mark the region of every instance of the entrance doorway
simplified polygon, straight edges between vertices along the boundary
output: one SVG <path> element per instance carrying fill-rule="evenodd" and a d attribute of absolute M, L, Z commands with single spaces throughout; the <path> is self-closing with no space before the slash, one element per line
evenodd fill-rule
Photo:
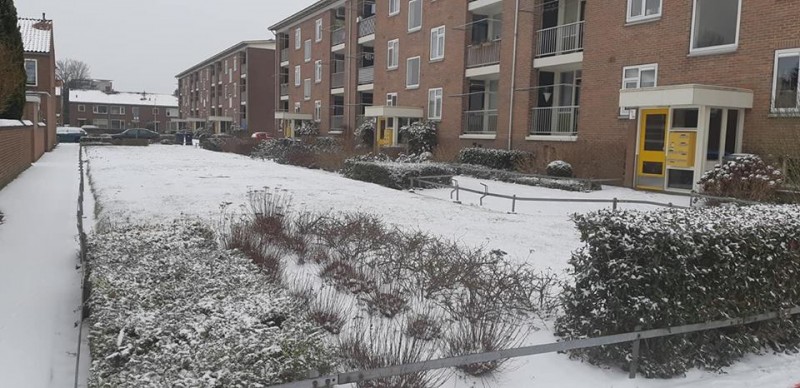
<path fill-rule="evenodd" d="M 636 187 L 642 189 L 663 190 L 665 186 L 666 152 L 666 146 L 669 110 L 667 109 L 641 110 L 641 124 L 638 149 L 639 155 L 637 165 L 637 178 Z"/>

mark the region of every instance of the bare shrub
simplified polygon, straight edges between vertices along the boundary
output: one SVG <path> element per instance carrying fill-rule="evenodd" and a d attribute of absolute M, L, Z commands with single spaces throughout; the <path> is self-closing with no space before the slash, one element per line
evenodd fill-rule
<path fill-rule="evenodd" d="M 316 324 L 324 329 L 331 334 L 336 335 L 340 334 L 343 327 L 348 319 L 353 307 L 351 301 L 346 297 L 340 296 L 334 288 L 325 288 L 318 293 L 316 297 L 312 301 L 309 307 L 308 317 Z"/>
<path fill-rule="evenodd" d="M 374 290 L 366 296 L 366 301 L 371 311 L 375 313 L 378 313 L 387 318 L 393 318 L 408 309 L 408 300 L 396 289 L 385 291 Z"/>
<path fill-rule="evenodd" d="M 453 357 L 477 353 L 490 352 L 513 348 L 521 344 L 524 338 L 520 323 L 504 319 L 488 318 L 468 321 L 459 321 L 448 331 L 444 338 L 447 355 Z M 507 360 L 498 360 L 496 361 L 477 363 L 459 366 L 456 368 L 471 376 L 478 377 L 486 377 L 500 370 Z"/>
<path fill-rule="evenodd" d="M 335 287 L 340 290 L 345 290 L 355 294 L 370 292 L 374 287 L 373 281 L 366 276 L 364 272 L 350 263 L 343 260 L 334 260 L 324 265 L 319 275 L 324 280 L 329 282 Z"/>
<path fill-rule="evenodd" d="M 387 232 L 386 228 L 380 219 L 374 215 L 363 213 L 347 213 L 338 218 L 330 217 L 320 224 L 315 231 L 317 235 L 333 253 L 337 254 L 338 258 L 352 262 L 364 262 L 369 252 L 380 250 L 385 244 Z"/>
<path fill-rule="evenodd" d="M 258 233 L 252 228 L 250 224 L 235 224 L 231 226 L 228 236 L 224 241 L 225 248 L 239 251 L 250 259 L 262 269 L 268 277 L 274 281 L 279 281 L 281 276 L 282 264 L 280 252 L 267 245 Z"/>
<path fill-rule="evenodd" d="M 283 280 L 283 284 L 287 291 L 288 295 L 289 295 L 303 305 L 308 306 L 315 300 L 315 291 L 313 287 L 309 285 L 307 281 L 301 277 L 288 275 L 288 271 L 284 270 Z"/>
<path fill-rule="evenodd" d="M 406 320 L 405 327 L 405 333 L 410 337 L 425 341 L 440 339 L 443 332 L 443 325 L 445 322 L 445 317 L 441 314 L 432 309 L 427 309 L 421 312 L 416 312 L 409 315 Z"/>

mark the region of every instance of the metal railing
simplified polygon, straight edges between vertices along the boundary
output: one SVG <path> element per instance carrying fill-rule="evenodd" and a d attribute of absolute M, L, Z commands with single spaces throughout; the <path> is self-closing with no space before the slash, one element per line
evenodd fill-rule
<path fill-rule="evenodd" d="M 339 72 L 337 73 L 333 73 L 331 76 L 331 88 L 343 88 L 344 86 L 344 79 L 345 73 L 343 72 Z"/>
<path fill-rule="evenodd" d="M 495 134 L 497 130 L 498 110 L 479 110 L 477 111 L 468 111 L 464 112 L 464 134 Z"/>
<path fill-rule="evenodd" d="M 345 43 L 347 35 L 344 27 L 342 27 L 332 31 L 332 45 L 335 46 Z"/>
<path fill-rule="evenodd" d="M 344 116 L 342 115 L 335 115 L 331 116 L 331 124 L 330 131 L 335 132 L 339 132 L 343 130 L 344 124 Z"/>
<path fill-rule="evenodd" d="M 286 96 L 288 95 L 289 85 L 288 83 L 284 83 L 280 84 L 280 95 L 282 96 Z"/>
<path fill-rule="evenodd" d="M 594 348 L 602 346 L 630 343 L 632 351 L 629 363 L 629 376 L 632 380 L 637 374 L 642 340 L 668 337 L 739 326 L 768 321 L 800 315 L 800 306 L 768 313 L 672 327 L 630 332 L 593 338 L 589 338 L 535 345 L 511 349 L 424 361 L 363 371 L 356 371 L 320 377 L 302 381 L 271 386 L 274 388 L 311 388 L 332 387 L 336 385 L 349 384 L 402 375 L 473 364 L 490 362 L 515 358 L 574 350 Z"/>
<path fill-rule="evenodd" d="M 363 19 L 359 22 L 359 38 L 367 36 L 375 33 L 376 29 L 376 18 L 374 15 Z"/>
<path fill-rule="evenodd" d="M 556 106 L 554 107 L 538 107 L 532 109 L 531 131 L 529 132 L 533 135 L 576 136 L 578 131 L 579 106 Z"/>
<path fill-rule="evenodd" d="M 368 67 L 363 67 L 358 69 L 358 84 L 360 85 L 374 83 L 374 66 L 370 66 Z"/>
<path fill-rule="evenodd" d="M 560 55 L 583 50 L 584 21 L 568 24 L 545 29 L 539 30 L 537 34 L 538 40 L 536 56 L 538 57 L 554 55 Z"/>
<path fill-rule="evenodd" d="M 467 47 L 467 68 L 485 66 L 500 63 L 500 49 L 501 45 L 499 40 L 496 41 L 474 44 Z"/>
<path fill-rule="evenodd" d="M 289 60 L 289 49 L 287 48 L 283 48 L 285 49 L 281 49 L 280 54 L 280 60 L 281 62 L 285 62 Z"/>

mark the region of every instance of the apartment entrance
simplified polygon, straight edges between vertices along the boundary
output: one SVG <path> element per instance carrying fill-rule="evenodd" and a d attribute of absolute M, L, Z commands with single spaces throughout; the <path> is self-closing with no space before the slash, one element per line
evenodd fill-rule
<path fill-rule="evenodd" d="M 642 189 L 663 190 L 665 181 L 666 147 L 669 109 L 648 109 L 641 112 L 638 150 L 639 156 L 637 164 L 637 174 L 636 187 Z"/>
<path fill-rule="evenodd" d="M 411 123 L 422 120 L 423 112 L 421 108 L 411 107 L 387 106 L 367 106 L 365 109 L 365 117 L 371 118 L 375 118 L 376 144 L 379 147 L 392 147 L 404 143 L 404 139 L 398 134 L 400 128 Z"/>

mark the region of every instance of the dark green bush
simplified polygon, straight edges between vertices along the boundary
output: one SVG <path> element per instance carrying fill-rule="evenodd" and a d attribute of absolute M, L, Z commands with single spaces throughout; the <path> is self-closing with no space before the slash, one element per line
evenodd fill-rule
<path fill-rule="evenodd" d="M 344 176 L 348 178 L 376 184 L 395 189 L 406 189 L 410 187 L 412 178 L 427 176 L 437 176 L 444 175 L 450 177 L 433 179 L 433 181 L 444 184 L 449 184 L 452 176 L 456 174 L 454 169 L 448 165 L 433 163 L 413 163 L 379 162 L 363 161 L 356 159 L 350 159 L 345 162 L 345 166 L 342 172 Z"/>
<path fill-rule="evenodd" d="M 488 148 L 465 148 L 460 151 L 458 159 L 460 163 L 478 165 L 484 166 L 495 169 L 508 170 L 515 170 L 519 164 L 533 157 L 533 154 L 526 152 L 515 150 L 487 149 Z"/>

